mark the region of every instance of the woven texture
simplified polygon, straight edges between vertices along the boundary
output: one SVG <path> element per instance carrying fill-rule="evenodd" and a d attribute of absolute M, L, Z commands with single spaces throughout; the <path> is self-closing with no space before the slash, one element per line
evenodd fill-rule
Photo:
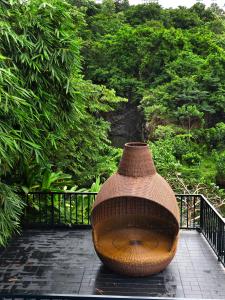
<path fill-rule="evenodd" d="M 121 175 L 135 177 L 139 177 L 150 176 L 156 173 L 156 171 L 152 158 L 151 154 L 148 150 L 148 146 L 146 144 L 142 143 L 128 143 L 125 147 L 125 151 L 124 151 L 119 165 L 118 172 Z"/>
<path fill-rule="evenodd" d="M 175 196 L 172 190 L 166 181 L 156 172 L 150 152 L 146 144 L 140 143 L 127 143 L 125 147 L 118 171 L 105 182 L 97 196 L 92 210 L 91 219 L 93 231 L 93 240 L 96 252 L 100 258 L 108 267 L 117 272 L 131 276 L 146 276 L 160 271 L 166 267 L 175 255 L 177 244 L 179 228 L 179 212 Z"/>

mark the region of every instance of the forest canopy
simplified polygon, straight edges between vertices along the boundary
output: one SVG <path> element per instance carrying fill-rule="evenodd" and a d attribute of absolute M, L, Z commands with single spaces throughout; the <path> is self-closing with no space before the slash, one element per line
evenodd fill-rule
<path fill-rule="evenodd" d="M 90 2 L 85 2 L 78 4 L 86 13 L 86 28 L 83 48 L 84 66 L 85 78 L 114 89 L 119 96 L 127 98 L 130 104 L 137 107 L 142 117 L 140 121 L 140 138 L 148 142 L 153 153 L 158 170 L 172 185 L 177 193 L 203 193 L 210 199 L 217 208 L 224 212 L 225 164 L 225 137 L 224 133 L 225 125 L 225 41 L 224 28 L 225 24 L 224 11 L 214 4 L 209 8 L 198 2 L 190 8 L 180 6 L 175 9 L 164 9 L 157 3 L 151 3 L 129 6 L 128 1 L 120 1 L 104 0 L 101 5 Z M 121 112 L 125 113 L 129 107 L 124 104 Z"/>
<path fill-rule="evenodd" d="M 152 3 L 130 6 L 127 0 L 105 0 L 100 4 L 87 0 L 48 0 L 8 1 L 0 0 L 0 233 L 0 245 L 4 245 L 13 232 L 19 228 L 20 218 L 24 205 L 21 194 L 36 191 L 72 191 L 82 188 L 89 189 L 94 181 L 103 181 L 115 171 L 122 151 L 110 143 L 110 112 L 114 110 L 126 113 L 127 105 L 134 105 L 140 113 L 140 139 L 148 142 L 152 150 L 158 170 L 172 185 L 176 192 L 194 192 L 206 194 L 220 210 L 224 213 L 225 163 L 225 57 L 224 12 L 215 4 L 208 8 L 199 2 L 190 8 L 163 9 L 158 3 Z"/>

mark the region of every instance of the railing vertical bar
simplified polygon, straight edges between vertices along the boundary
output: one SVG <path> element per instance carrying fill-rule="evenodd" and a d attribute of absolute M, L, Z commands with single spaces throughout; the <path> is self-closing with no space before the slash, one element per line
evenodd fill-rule
<path fill-rule="evenodd" d="M 222 259 L 222 226 L 221 226 L 222 224 L 219 219 L 218 217 L 217 219 L 217 232 L 215 233 L 216 237 L 216 242 L 218 251 L 218 255 L 220 260 Z"/>
<path fill-rule="evenodd" d="M 207 219 L 208 221 L 208 237 L 210 240 L 211 236 L 211 229 L 210 214 L 210 209 L 211 208 L 207 207 L 208 215 Z"/>
<path fill-rule="evenodd" d="M 218 254 L 220 257 L 220 242 L 218 238 L 220 235 L 220 223 L 218 218 L 216 216 L 216 220 L 214 230 L 214 235 L 213 233 L 214 238 L 214 242 L 215 246 L 218 250 Z"/>
<path fill-rule="evenodd" d="M 51 225 L 54 226 L 54 197 L 53 199 L 54 196 L 52 192 L 51 195 Z"/>
<path fill-rule="evenodd" d="M 41 218 L 42 220 L 41 215 L 41 205 L 40 198 L 40 194 L 38 194 L 38 201 L 39 215 L 39 223 L 41 223 Z"/>
<path fill-rule="evenodd" d="M 182 204 L 183 200 L 183 196 L 180 196 L 180 200 L 181 198 L 180 203 L 180 226 L 183 227 L 183 211 L 182 213 L 183 207 L 183 202 Z"/>
<path fill-rule="evenodd" d="M 35 206 L 35 195 L 33 193 L 32 198 L 32 202 Z M 37 215 L 36 218 L 34 219 L 37 219 Z"/>
<path fill-rule="evenodd" d="M 29 215 L 29 194 L 30 193 L 26 194 L 26 199 L 25 201 L 26 205 L 24 211 L 24 217 L 23 219 L 24 225 L 28 225 L 29 223 L 29 218 L 30 220 Z"/>
<path fill-rule="evenodd" d="M 69 203 L 70 217 L 70 224 L 72 224 L 72 214 L 71 201 L 71 193 L 69 196 Z"/>
<path fill-rule="evenodd" d="M 208 213 L 208 219 L 207 217 L 208 221 L 208 238 L 211 239 L 211 227 L 210 212 L 210 207 L 207 207 Z"/>
<path fill-rule="evenodd" d="M 217 225 L 216 226 L 217 220 L 217 219 L 215 215 L 213 215 L 212 209 L 211 211 L 211 216 L 212 220 L 211 227 L 211 236 L 212 242 L 214 245 L 216 250 L 217 248 L 215 242 L 215 236 L 214 232 L 215 234 L 215 229 Z"/>
<path fill-rule="evenodd" d="M 203 231 L 203 225 L 204 213 L 203 204 L 204 206 L 203 202 L 203 198 L 201 197 L 200 197 L 200 221 L 199 222 L 200 232 Z"/>
<path fill-rule="evenodd" d="M 189 228 L 189 207 L 187 198 L 185 196 L 186 202 L 186 208 L 187 212 L 186 210 L 186 216 L 187 228 Z"/>
<path fill-rule="evenodd" d="M 90 223 L 90 195 L 88 195 L 88 203 L 87 212 L 88 216 L 87 214 L 88 220 L 87 219 L 88 223 L 89 225 Z"/>
<path fill-rule="evenodd" d="M 81 207 L 82 221 L 82 225 L 84 221 L 84 195 L 82 195 L 81 199 L 82 198 Z"/>
<path fill-rule="evenodd" d="M 212 220 L 210 219 L 211 217 L 211 210 L 209 206 L 208 208 L 208 216 L 209 230 L 209 239 L 212 240 Z"/>
<path fill-rule="evenodd" d="M 222 234 L 221 237 L 221 260 L 224 265 L 225 265 L 225 224 L 221 222 L 220 221 L 221 225 Z"/>
<path fill-rule="evenodd" d="M 66 194 L 63 194 L 64 208 L 64 222 L 66 223 L 67 222 L 67 218 L 66 207 Z"/>
<path fill-rule="evenodd" d="M 59 193 L 58 198 L 58 222 L 60 225 L 61 221 L 61 196 Z"/>
<path fill-rule="evenodd" d="M 214 216 L 214 220 L 212 224 L 212 242 L 217 250 L 215 251 L 218 251 L 218 245 L 216 235 L 217 237 L 218 227 L 218 221 L 216 216 Z M 211 215 L 213 215 L 213 212 L 211 212 Z"/>
<path fill-rule="evenodd" d="M 75 196 L 75 203 L 76 213 L 75 211 L 76 217 L 76 224 L 78 224 L 78 205 L 77 201 L 78 203 L 77 197 L 77 193 Z"/>
<path fill-rule="evenodd" d="M 209 211 L 208 213 L 209 209 L 207 205 L 205 208 L 205 228 L 206 236 L 209 237 L 209 222 L 208 224 Z"/>
<path fill-rule="evenodd" d="M 203 224 L 204 232 L 207 236 L 207 211 L 206 207 L 205 202 L 203 202 L 204 214 L 204 219 Z"/>
<path fill-rule="evenodd" d="M 207 236 L 207 211 L 206 207 L 205 202 L 203 202 L 204 213 L 204 217 L 203 224 L 204 232 Z"/>
<path fill-rule="evenodd" d="M 214 231 L 215 227 L 216 217 L 214 213 L 213 215 L 211 208 L 210 210 L 210 217 L 212 221 L 211 224 L 211 239 L 214 245 L 216 246 L 214 243 Z"/>
<path fill-rule="evenodd" d="M 193 215 L 193 227 L 196 228 L 196 219 L 195 221 L 196 215 L 196 196 L 193 197 L 194 205 L 193 203 L 194 208 Z"/>
<path fill-rule="evenodd" d="M 47 197 L 49 196 L 45 195 L 44 199 L 45 197 L 45 223 L 48 224 L 48 205 L 47 201 L 48 201 Z"/>
<path fill-rule="evenodd" d="M 213 243 L 214 241 L 214 233 L 216 218 L 215 214 L 214 216 L 212 210 L 210 210 L 210 216 L 212 221 L 211 224 L 211 237 Z"/>
<path fill-rule="evenodd" d="M 203 223 L 204 227 L 204 232 L 207 237 L 208 235 L 208 231 L 207 216 L 208 216 L 207 209 L 206 205 L 204 203 L 204 225 Z"/>
<path fill-rule="evenodd" d="M 223 239 L 223 224 L 219 219 L 218 217 L 218 225 L 219 231 L 217 235 L 218 243 L 219 250 L 221 259 L 222 261 L 223 247 L 223 243 L 225 243 L 225 241 Z"/>

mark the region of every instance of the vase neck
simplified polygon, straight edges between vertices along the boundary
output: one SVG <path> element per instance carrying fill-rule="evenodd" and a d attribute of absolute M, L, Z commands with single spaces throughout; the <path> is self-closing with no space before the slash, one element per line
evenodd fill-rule
<path fill-rule="evenodd" d="M 135 177 L 139 177 L 150 176 L 156 173 L 156 171 L 150 150 L 149 149 L 147 144 L 143 143 L 126 143 L 124 149 L 123 154 L 119 165 L 118 172 L 121 175 Z"/>

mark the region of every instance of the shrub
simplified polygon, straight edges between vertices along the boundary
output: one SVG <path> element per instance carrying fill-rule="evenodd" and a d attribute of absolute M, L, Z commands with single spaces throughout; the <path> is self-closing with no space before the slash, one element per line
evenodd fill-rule
<path fill-rule="evenodd" d="M 15 192 L 12 188 L 0 182 L 0 220 L 0 246 L 4 246 L 9 238 L 12 234 L 19 231 L 20 216 L 21 216 L 24 205 L 20 198 Z"/>
<path fill-rule="evenodd" d="M 152 151 L 154 159 L 155 164 L 157 169 L 161 175 L 166 176 L 170 173 L 170 174 L 176 172 L 179 166 L 179 163 L 174 155 L 174 150 L 173 141 L 170 139 L 166 139 L 164 140 L 160 140 L 150 144 L 150 147 Z"/>
<path fill-rule="evenodd" d="M 181 135 L 177 135 L 173 138 L 174 148 L 174 153 L 177 159 L 182 159 L 183 155 L 185 155 L 189 153 L 194 151 L 195 145 L 195 144 L 192 140 L 192 135 L 190 134 L 179 134 Z"/>
<path fill-rule="evenodd" d="M 224 147 L 225 133 L 225 123 L 221 122 L 219 124 L 218 122 L 215 126 L 205 130 L 206 131 L 202 133 L 206 136 L 205 137 L 206 141 L 208 144 L 210 148 L 215 148 L 215 147 L 219 148 L 223 148 Z"/>
<path fill-rule="evenodd" d="M 192 152 L 182 155 L 182 162 L 183 162 L 189 165 L 195 165 L 199 164 L 201 160 L 201 156 L 198 154 L 194 152 Z"/>
<path fill-rule="evenodd" d="M 224 153 L 220 155 L 218 155 L 216 163 L 216 181 L 218 185 L 224 188 L 225 188 L 225 153 Z"/>

